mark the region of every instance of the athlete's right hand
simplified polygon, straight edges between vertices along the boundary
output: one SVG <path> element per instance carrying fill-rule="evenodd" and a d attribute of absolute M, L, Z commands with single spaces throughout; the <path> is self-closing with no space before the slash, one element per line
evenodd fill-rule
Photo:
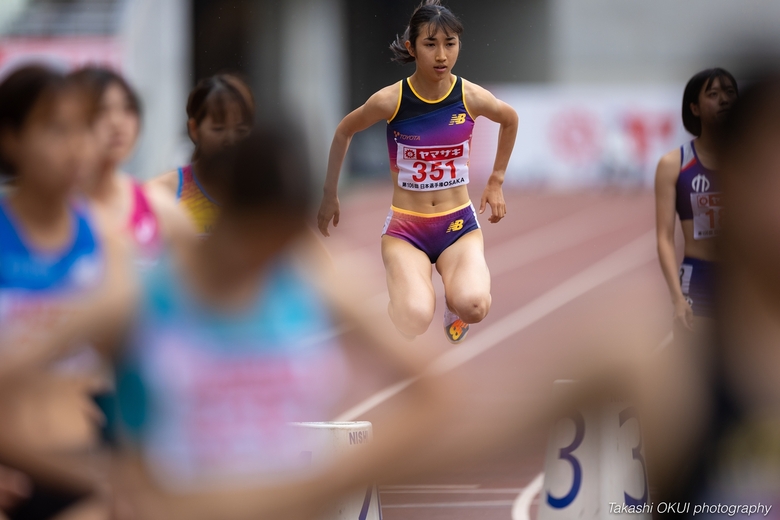
<path fill-rule="evenodd" d="M 334 228 L 339 224 L 340 208 L 339 201 L 337 196 L 326 196 L 323 197 L 317 218 L 318 222 L 318 227 L 320 231 L 325 237 L 330 237 L 328 227 L 332 218 Z"/>
<path fill-rule="evenodd" d="M 676 325 L 688 330 L 693 330 L 694 317 L 692 309 L 689 303 L 685 300 L 678 300 L 674 306 L 674 322 Z"/>

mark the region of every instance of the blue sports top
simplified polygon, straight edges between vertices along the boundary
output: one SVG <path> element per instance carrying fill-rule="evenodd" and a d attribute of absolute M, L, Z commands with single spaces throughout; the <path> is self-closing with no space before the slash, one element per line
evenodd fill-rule
<path fill-rule="evenodd" d="M 346 378 L 346 360 L 332 333 L 333 323 L 325 301 L 296 270 L 279 259 L 269 268 L 252 304 L 243 310 L 231 313 L 213 309 L 189 290 L 166 257 L 146 275 L 142 288 L 142 296 L 128 346 L 117 370 L 117 398 L 121 438 L 140 447 L 148 466 L 161 485 L 169 488 L 190 490 L 261 479 L 301 469 L 301 430 L 289 427 L 289 422 L 330 420 Z"/>
<path fill-rule="evenodd" d="M 61 297 L 65 297 L 95 288 L 102 279 L 103 271 L 103 255 L 86 215 L 79 210 L 72 210 L 73 230 L 72 242 L 60 251 L 39 251 L 28 245 L 19 226 L 4 199 L 0 197 L 0 329 L 7 323 L 18 325 L 23 321 L 26 327 L 47 326 L 39 320 L 55 319 L 46 311 L 46 303 Z M 35 319 L 35 325 L 28 324 L 29 319 Z"/>
<path fill-rule="evenodd" d="M 702 165 L 696 152 L 694 142 L 690 141 L 681 147 L 681 163 L 680 172 L 676 184 L 676 210 L 681 220 L 694 220 L 694 238 L 699 239 L 715 237 L 719 232 L 723 214 L 722 201 L 716 174 Z"/>
<path fill-rule="evenodd" d="M 408 78 L 400 82 L 398 102 L 395 114 L 387 123 L 387 139 L 391 170 L 398 175 L 397 183 L 401 188 L 412 191 L 434 191 L 469 184 L 469 156 L 474 120 L 466 107 L 463 79 L 457 76 L 446 95 L 438 100 L 427 100 L 418 95 Z"/>

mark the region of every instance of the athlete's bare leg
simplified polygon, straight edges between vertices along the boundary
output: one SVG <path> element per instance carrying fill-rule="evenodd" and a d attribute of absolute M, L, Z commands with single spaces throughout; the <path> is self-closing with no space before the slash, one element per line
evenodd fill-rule
<path fill-rule="evenodd" d="M 490 293 L 490 274 L 484 256 L 483 236 L 481 230 L 475 230 L 462 237 L 441 254 L 436 264 L 437 269 L 441 275 L 445 289 L 446 302 L 451 311 L 455 313 L 463 322 L 471 324 L 482 321 L 489 311 L 492 299 Z"/>
<path fill-rule="evenodd" d="M 404 240 L 385 235 L 381 239 L 382 255 L 386 271 L 386 276 L 390 302 L 388 309 L 390 317 L 398 330 L 407 337 L 417 336 L 425 332 L 432 321 L 435 309 L 435 294 L 431 278 L 432 266 L 427 255 Z"/>

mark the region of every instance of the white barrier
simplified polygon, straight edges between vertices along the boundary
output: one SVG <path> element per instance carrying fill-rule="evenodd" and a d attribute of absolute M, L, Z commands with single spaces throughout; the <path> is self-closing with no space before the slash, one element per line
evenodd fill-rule
<path fill-rule="evenodd" d="M 304 443 L 301 447 L 301 457 L 305 459 L 307 464 L 315 468 L 328 466 L 337 458 L 357 449 L 371 441 L 373 437 L 372 424 L 366 421 L 356 422 L 308 422 L 292 423 L 304 430 Z M 376 486 L 370 486 L 365 490 L 360 490 L 344 497 L 330 510 L 321 515 L 321 520 L 382 520 L 378 491 Z"/>
<path fill-rule="evenodd" d="M 630 518 L 634 520 L 647 520 L 651 519 L 646 470 L 640 428 L 635 408 L 623 402 L 613 401 L 598 408 L 577 411 L 556 423 L 549 438 L 545 461 L 544 483 L 540 497 L 539 520 Z M 558 390 L 571 388 L 572 382 L 555 382 Z"/>

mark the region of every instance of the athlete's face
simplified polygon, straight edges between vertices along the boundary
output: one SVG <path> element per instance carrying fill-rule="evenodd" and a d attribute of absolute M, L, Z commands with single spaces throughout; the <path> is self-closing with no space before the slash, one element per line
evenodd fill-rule
<path fill-rule="evenodd" d="M 703 127 L 711 126 L 718 123 L 725 115 L 737 99 L 737 93 L 736 89 L 729 79 L 724 77 L 714 78 L 708 89 L 706 84 L 703 86 L 699 94 L 698 103 L 691 103 L 691 109 L 693 114 L 699 117 Z"/>
<path fill-rule="evenodd" d="M 6 155 L 14 165 L 16 172 L 21 182 L 49 194 L 68 194 L 88 167 L 92 145 L 92 138 L 82 96 L 74 92 L 65 92 L 39 102 L 29 115 L 25 124 L 19 132 L 10 132 L 3 136 L 2 142 Z"/>
<path fill-rule="evenodd" d="M 448 77 L 457 60 L 460 48 L 460 41 L 457 34 L 448 34 L 440 30 L 431 33 L 427 26 L 422 28 L 414 45 L 407 40 L 406 46 L 411 55 L 415 57 L 417 67 L 417 71 L 432 79 L 437 80 Z"/>
<path fill-rule="evenodd" d="M 125 90 L 119 84 L 113 83 L 106 88 L 101 100 L 94 125 L 94 132 L 97 144 L 105 162 L 117 165 L 127 160 L 132 152 L 138 136 L 140 125 L 139 117 L 132 105 Z"/>
<path fill-rule="evenodd" d="M 234 144 L 248 135 L 250 131 L 250 125 L 244 120 L 241 110 L 234 102 L 226 107 L 222 118 L 216 118 L 211 114 L 207 115 L 198 125 L 193 118 L 189 120 L 188 125 L 191 137 L 196 146 L 204 153 L 208 154 L 216 152 Z"/>

